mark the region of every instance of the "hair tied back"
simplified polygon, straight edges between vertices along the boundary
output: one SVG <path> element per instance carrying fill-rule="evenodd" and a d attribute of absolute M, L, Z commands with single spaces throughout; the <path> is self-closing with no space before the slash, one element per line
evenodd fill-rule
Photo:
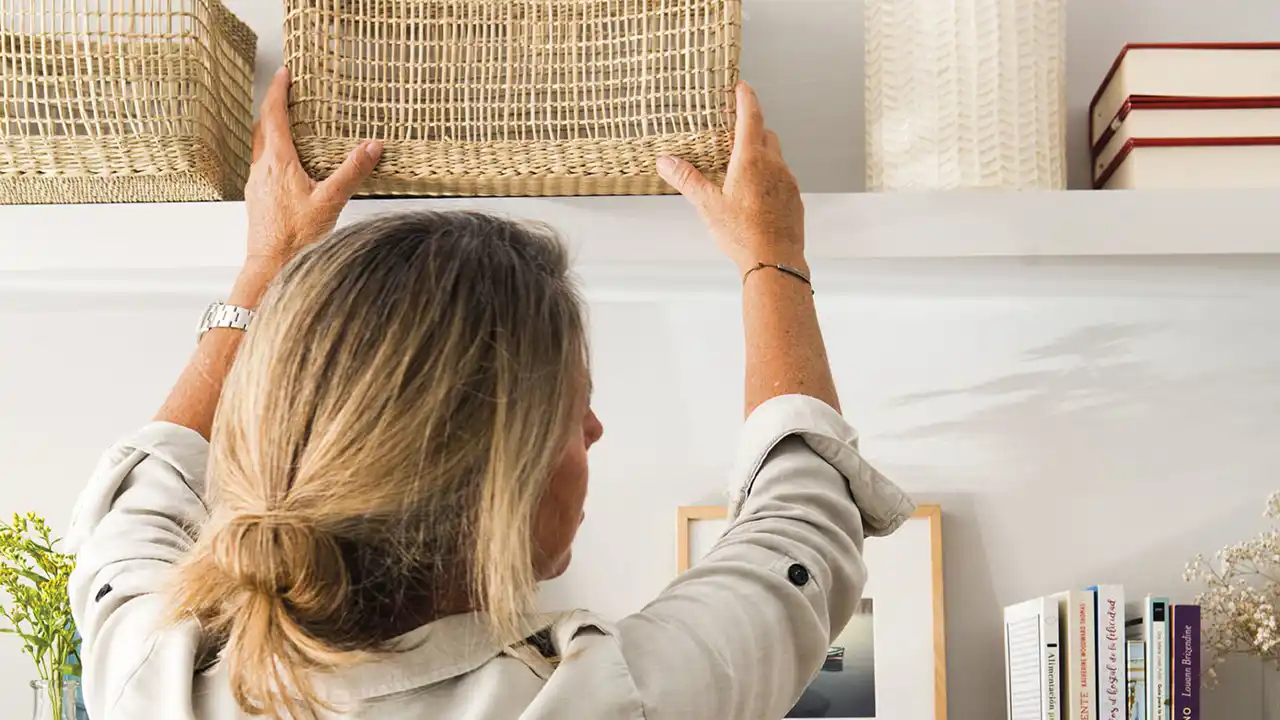
<path fill-rule="evenodd" d="M 319 618 L 339 608 L 350 586 L 340 547 L 334 537 L 303 516 L 281 511 L 236 513 L 216 533 L 211 549 L 215 566 L 244 591 L 281 599 L 289 603 L 301 618 Z"/>

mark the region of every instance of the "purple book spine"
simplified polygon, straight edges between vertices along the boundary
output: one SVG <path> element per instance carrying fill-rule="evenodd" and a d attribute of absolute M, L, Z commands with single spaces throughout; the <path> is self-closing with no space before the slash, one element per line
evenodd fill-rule
<path fill-rule="evenodd" d="M 1200 607 L 1193 605 L 1178 605 L 1173 608 L 1171 636 L 1173 640 L 1174 685 L 1171 693 L 1173 701 L 1173 720 L 1200 720 L 1200 652 L 1201 616 Z"/>

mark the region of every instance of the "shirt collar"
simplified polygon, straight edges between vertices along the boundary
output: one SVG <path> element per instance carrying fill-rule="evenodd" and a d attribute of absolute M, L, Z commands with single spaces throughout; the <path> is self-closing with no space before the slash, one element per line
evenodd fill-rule
<path fill-rule="evenodd" d="M 392 651 L 338 673 L 314 677 L 316 693 L 323 702 L 334 704 L 379 697 L 430 685 L 474 671 L 505 651 L 506 646 L 498 641 L 489 629 L 488 616 L 482 612 L 445 617 L 392 640 Z M 521 637 L 529 636 L 553 623 L 555 618 L 549 615 L 531 614 L 523 617 L 520 624 Z"/>

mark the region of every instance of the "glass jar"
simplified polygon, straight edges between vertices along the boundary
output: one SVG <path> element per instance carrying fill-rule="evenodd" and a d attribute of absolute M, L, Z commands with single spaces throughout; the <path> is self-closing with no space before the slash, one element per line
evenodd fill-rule
<path fill-rule="evenodd" d="M 32 720 L 87 720 L 87 716 L 78 710 L 79 681 L 64 678 L 59 692 L 55 691 L 51 692 L 50 684 L 43 680 L 30 682 L 34 698 Z"/>

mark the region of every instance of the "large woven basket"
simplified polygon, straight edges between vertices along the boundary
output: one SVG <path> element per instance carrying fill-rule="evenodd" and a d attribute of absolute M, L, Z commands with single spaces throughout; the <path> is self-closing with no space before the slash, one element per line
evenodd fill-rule
<path fill-rule="evenodd" d="M 384 156 L 364 195 L 473 195 L 494 196 L 653 194 L 669 192 L 654 170 L 659 154 L 682 155 L 714 179 L 722 177 L 730 156 L 733 122 L 733 87 L 738 77 L 741 0 L 286 0 L 285 59 L 293 74 L 292 121 L 299 154 L 313 177 L 326 178 L 360 139 L 384 140 Z"/>
<path fill-rule="evenodd" d="M 0 203 L 67 203 L 219 200 L 242 198 L 251 155 L 252 81 L 256 36 L 216 0 L 17 0 L 0 0 Z"/>

